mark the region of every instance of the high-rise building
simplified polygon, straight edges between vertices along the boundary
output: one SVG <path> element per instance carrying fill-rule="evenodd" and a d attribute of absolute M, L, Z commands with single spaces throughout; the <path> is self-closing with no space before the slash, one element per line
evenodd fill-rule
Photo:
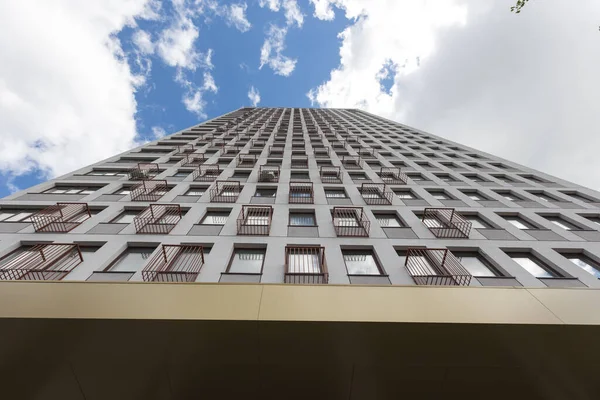
<path fill-rule="evenodd" d="M 4 398 L 68 399 L 285 398 L 370 399 L 431 398 L 598 398 L 598 328 L 600 317 L 600 193 L 410 127 L 356 109 L 243 108 L 6 197 L 0 201 L 0 376 Z"/>

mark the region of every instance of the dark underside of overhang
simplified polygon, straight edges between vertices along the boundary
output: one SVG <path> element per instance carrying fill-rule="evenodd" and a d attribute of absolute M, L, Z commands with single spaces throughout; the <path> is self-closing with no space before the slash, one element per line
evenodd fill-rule
<path fill-rule="evenodd" d="M 155 320 L 56 319 L 35 319 L 5 318 L 0 320 L 0 381 L 4 399 L 272 399 L 418 399 L 422 398 L 533 399 L 600 399 L 600 347 L 598 343 L 600 328 L 596 326 L 391 323 Z"/>

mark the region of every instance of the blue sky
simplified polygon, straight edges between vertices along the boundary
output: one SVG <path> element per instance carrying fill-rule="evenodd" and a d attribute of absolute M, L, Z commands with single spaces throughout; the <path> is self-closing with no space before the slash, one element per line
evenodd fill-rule
<path fill-rule="evenodd" d="M 519 16 L 510 12 L 511 0 L 91 0 L 56 0 L 49 2 L 0 1 L 0 129 L 0 197 L 127 150 L 144 142 L 176 131 L 243 106 L 306 107 L 357 107 L 593 188 L 600 188 L 600 160 L 597 156 L 600 94 L 598 30 L 600 1 L 580 0 L 577 8 L 562 0 L 531 1 Z"/>

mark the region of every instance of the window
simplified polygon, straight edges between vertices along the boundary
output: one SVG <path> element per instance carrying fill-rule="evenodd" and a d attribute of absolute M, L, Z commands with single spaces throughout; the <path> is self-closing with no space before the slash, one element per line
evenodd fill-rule
<path fill-rule="evenodd" d="M 600 278 L 600 264 L 589 257 L 582 253 L 565 253 L 561 254 L 568 259 L 573 263 L 587 272 L 593 275 L 597 278 Z"/>
<path fill-rule="evenodd" d="M 227 221 L 231 211 L 229 210 L 208 210 L 199 224 L 206 225 L 224 225 Z"/>
<path fill-rule="evenodd" d="M 310 177 L 308 172 L 291 172 L 291 180 L 310 180 Z"/>
<path fill-rule="evenodd" d="M 187 177 L 190 173 L 190 171 L 178 171 L 173 175 L 171 176 L 175 177 Z"/>
<path fill-rule="evenodd" d="M 374 213 L 374 215 L 381 227 L 391 227 L 389 228 L 398 227 L 405 227 L 405 226 L 400 219 L 395 213 Z"/>
<path fill-rule="evenodd" d="M 316 220 L 314 212 L 299 212 L 291 211 L 289 215 L 289 226 L 316 226 Z"/>
<path fill-rule="evenodd" d="M 122 224 L 128 223 L 126 224 L 132 223 L 134 219 L 140 212 L 139 210 L 125 210 L 115 218 L 109 222 L 112 223 L 124 223 Z"/>
<path fill-rule="evenodd" d="M 463 214 L 463 217 L 467 220 L 472 223 L 472 228 L 487 229 L 493 228 L 491 225 L 481 218 L 476 214 Z"/>
<path fill-rule="evenodd" d="M 429 191 L 429 192 L 435 199 L 442 200 L 451 200 L 452 198 L 446 192 L 440 191 Z"/>
<path fill-rule="evenodd" d="M 184 194 L 186 196 L 202 196 L 205 192 L 208 189 L 205 187 L 191 187 L 191 188 L 187 190 Z"/>
<path fill-rule="evenodd" d="M 344 189 L 325 189 L 325 194 L 326 198 L 347 198 L 347 195 Z"/>
<path fill-rule="evenodd" d="M 116 170 L 93 170 L 89 172 L 84 175 L 91 176 L 127 176 L 128 174 L 127 172 Z"/>
<path fill-rule="evenodd" d="M 507 200 L 514 201 L 518 201 L 523 199 L 512 192 L 508 192 L 498 191 L 496 193 L 501 196 Z"/>
<path fill-rule="evenodd" d="M 417 198 L 411 191 L 407 190 L 393 190 L 394 192 L 399 198 L 404 200 L 417 199 Z"/>
<path fill-rule="evenodd" d="M 457 180 L 453 177 L 449 175 L 436 175 L 437 178 L 445 182 L 456 182 Z"/>
<path fill-rule="evenodd" d="M 454 255 L 466 270 L 472 275 L 476 277 L 482 277 L 497 276 L 498 274 L 494 272 L 493 267 L 489 263 L 482 255 L 477 252 L 453 252 Z"/>
<path fill-rule="evenodd" d="M 528 192 L 531 194 L 535 196 L 539 199 L 543 201 L 549 202 L 552 201 L 557 201 L 557 199 L 551 196 L 550 196 L 543 192 Z"/>
<path fill-rule="evenodd" d="M 31 211 L 9 209 L 0 209 L 0 222 L 31 222 L 31 215 L 35 212 Z"/>
<path fill-rule="evenodd" d="M 355 181 L 369 180 L 365 173 L 349 173 L 350 178 Z"/>
<path fill-rule="evenodd" d="M 489 199 L 476 191 L 462 191 L 463 195 L 464 194 L 472 200 L 479 201 L 487 200 Z"/>
<path fill-rule="evenodd" d="M 95 192 L 99 188 L 97 187 L 72 186 L 56 186 L 43 192 L 43 193 L 56 194 L 90 194 Z"/>
<path fill-rule="evenodd" d="M 581 216 L 594 223 L 598 225 L 600 225 L 600 216 L 593 216 L 585 215 L 581 215 Z"/>
<path fill-rule="evenodd" d="M 537 227 L 522 218 L 518 216 L 503 216 L 504 219 L 511 224 L 517 228 L 523 230 L 533 229 L 537 229 Z"/>
<path fill-rule="evenodd" d="M 275 188 L 268 188 L 264 187 L 266 188 L 257 188 L 255 192 L 254 197 L 258 197 L 275 198 L 276 196 L 277 189 Z"/>
<path fill-rule="evenodd" d="M 235 170 L 232 176 L 232 178 L 245 179 L 247 179 L 250 175 L 250 171 L 245 171 Z"/>
<path fill-rule="evenodd" d="M 555 225 L 563 229 L 568 230 L 581 230 L 579 227 L 572 223 L 566 220 L 559 216 L 545 216 L 546 219 Z"/>
<path fill-rule="evenodd" d="M 506 183 L 513 183 L 516 182 L 512 179 L 504 175 L 491 175 L 496 179 L 497 179 Z"/>
<path fill-rule="evenodd" d="M 598 200 L 585 196 L 577 192 L 565 192 L 563 193 L 575 199 L 586 203 L 597 202 L 598 202 Z"/>
<path fill-rule="evenodd" d="M 522 267 L 537 278 L 549 278 L 558 277 L 559 275 L 544 263 L 536 257 L 529 253 L 514 253 L 508 255 Z"/>
<path fill-rule="evenodd" d="M 155 249 L 152 247 L 128 247 L 118 258 L 105 269 L 105 272 L 135 272 L 141 269 L 147 261 L 150 256 Z"/>
<path fill-rule="evenodd" d="M 113 193 L 113 194 L 122 195 L 127 195 L 131 193 L 131 188 L 121 188 Z"/>
<path fill-rule="evenodd" d="M 425 181 L 427 180 L 420 174 L 407 174 L 408 177 L 412 180 L 416 182 L 420 182 Z"/>
<path fill-rule="evenodd" d="M 230 261 L 230 263 L 226 273 L 249 274 L 259 274 L 262 272 L 262 268 L 266 251 L 265 249 L 257 249 L 235 248 Z"/>
<path fill-rule="evenodd" d="M 349 275 L 380 275 L 382 274 L 381 270 L 372 250 L 342 250 L 344 261 Z"/>
<path fill-rule="evenodd" d="M 483 182 L 487 182 L 487 181 L 477 175 L 464 175 L 464 177 L 474 182 L 482 183 Z"/>

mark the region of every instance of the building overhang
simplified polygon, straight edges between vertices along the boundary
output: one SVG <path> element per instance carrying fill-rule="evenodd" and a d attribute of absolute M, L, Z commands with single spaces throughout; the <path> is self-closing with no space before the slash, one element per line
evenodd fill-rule
<path fill-rule="evenodd" d="M 559 289 L 306 285 L 118 283 L 68 282 L 1 282 L 0 287 L 0 380 L 5 398 L 117 399 L 242 398 L 316 398 L 339 399 L 457 398 L 598 398 L 600 292 L 594 289 Z"/>

